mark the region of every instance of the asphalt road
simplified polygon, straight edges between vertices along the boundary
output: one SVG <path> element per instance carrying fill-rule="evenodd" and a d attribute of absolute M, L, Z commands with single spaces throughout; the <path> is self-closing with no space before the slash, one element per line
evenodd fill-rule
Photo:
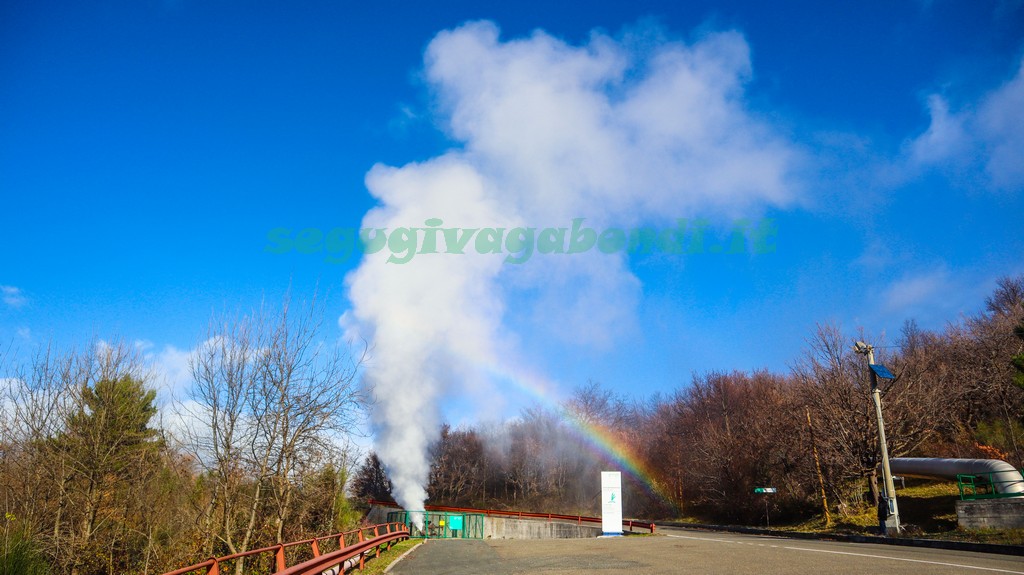
<path fill-rule="evenodd" d="M 776 574 L 855 575 L 880 574 L 892 575 L 915 574 L 1024 574 L 1024 557 L 883 545 L 788 539 L 775 537 L 693 531 L 665 528 L 656 536 L 558 540 L 432 540 L 418 547 L 402 561 L 394 565 L 391 573 L 398 575 L 469 574 L 515 575 L 520 574 L 585 574 L 598 572 L 640 574 L 694 574 L 765 575 Z"/>

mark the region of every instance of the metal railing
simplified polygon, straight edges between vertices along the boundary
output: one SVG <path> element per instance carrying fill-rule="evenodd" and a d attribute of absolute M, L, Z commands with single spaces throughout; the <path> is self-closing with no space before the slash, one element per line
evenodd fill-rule
<path fill-rule="evenodd" d="M 481 514 L 494 517 L 540 519 L 576 522 L 579 525 L 586 523 L 603 523 L 601 518 L 576 515 L 500 510 L 490 510 L 447 506 L 427 505 L 423 508 L 428 511 Z M 635 528 L 649 531 L 654 534 L 656 527 L 653 522 L 628 519 L 623 519 L 622 524 L 624 529 L 633 532 Z M 396 503 L 370 499 L 369 504 L 396 508 L 400 507 Z"/>
<path fill-rule="evenodd" d="M 1012 474 L 1005 471 L 969 474 L 957 474 L 957 481 L 961 500 L 991 499 L 1000 498 L 1023 497 L 1024 493 L 1020 492 L 1019 486 L 1023 483 L 1022 479 L 1012 477 Z M 1022 470 L 1020 477 L 1024 477 L 1024 470 Z"/>
<path fill-rule="evenodd" d="M 378 558 L 381 546 L 386 545 L 389 549 L 392 543 L 409 537 L 409 530 L 402 523 L 384 523 L 344 532 L 261 548 L 219 557 L 214 557 L 200 563 L 169 572 L 162 575 L 183 575 L 200 571 L 205 569 L 205 575 L 220 575 L 226 564 L 231 564 L 235 561 L 273 553 L 274 567 L 273 574 L 304 575 L 308 573 L 319 573 L 328 568 L 359 556 L 359 568 L 363 569 L 366 553 L 373 551 Z M 286 549 L 309 545 L 313 558 L 290 567 L 287 564 Z M 321 553 L 320 542 L 337 541 L 338 549 L 327 553 Z M 327 566 L 317 570 L 319 565 Z"/>

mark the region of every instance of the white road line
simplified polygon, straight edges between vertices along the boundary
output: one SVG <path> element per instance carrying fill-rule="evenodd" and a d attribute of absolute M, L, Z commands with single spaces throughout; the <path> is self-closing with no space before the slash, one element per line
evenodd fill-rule
<path fill-rule="evenodd" d="M 709 541 L 727 543 L 742 543 L 737 541 L 725 540 L 709 538 L 701 537 L 697 537 L 678 535 L 664 533 L 662 534 L 669 537 L 680 538 L 698 540 L 705 541 Z"/>
<path fill-rule="evenodd" d="M 886 556 L 882 555 L 805 548 L 786 546 L 778 547 L 773 545 L 773 547 L 790 550 L 835 554 L 909 562 L 937 565 L 977 570 L 1011 574 L 1016 575 L 1024 575 L 1024 571 L 1014 571 L 1010 570 L 942 562 Z M 746 543 L 744 542 L 709 538 L 678 535 L 665 533 L 664 536 L 704 541 L 709 541 L 725 543 Z"/>
<path fill-rule="evenodd" d="M 919 563 L 947 566 L 969 569 L 1024 575 L 1024 571 L 1014 571 L 996 568 L 991 568 L 959 564 L 932 561 L 904 558 L 893 557 L 878 555 L 859 553 L 825 550 L 812 549 L 795 547 L 783 547 L 787 549 L 814 552 L 857 556 L 892 560 Z"/>

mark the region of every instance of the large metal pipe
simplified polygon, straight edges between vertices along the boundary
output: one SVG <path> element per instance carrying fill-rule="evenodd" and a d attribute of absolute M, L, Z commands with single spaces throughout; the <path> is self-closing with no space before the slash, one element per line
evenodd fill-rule
<path fill-rule="evenodd" d="M 1018 494 L 1024 496 L 1024 479 L 1021 472 L 1005 461 L 992 459 L 916 458 L 894 458 L 889 461 L 893 473 L 905 476 L 931 479 L 956 481 L 959 474 L 982 476 L 991 481 L 996 493 L 1005 494 Z"/>

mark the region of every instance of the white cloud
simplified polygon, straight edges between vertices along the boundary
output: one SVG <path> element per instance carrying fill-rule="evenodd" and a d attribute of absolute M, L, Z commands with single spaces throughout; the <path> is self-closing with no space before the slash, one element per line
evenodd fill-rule
<path fill-rule="evenodd" d="M 745 104 L 743 87 L 752 74 L 748 45 L 738 32 L 709 33 L 694 43 L 665 42 L 639 50 L 637 44 L 594 33 L 585 45 L 574 46 L 539 31 L 523 39 L 501 40 L 496 25 L 477 21 L 437 35 L 426 50 L 425 75 L 444 112 L 441 122 L 462 148 L 428 161 L 396 168 L 377 165 L 367 176 L 367 187 L 381 204 L 364 217 L 365 228 L 422 227 L 427 218 L 442 218 L 446 227 L 563 227 L 578 216 L 594 227 L 672 222 L 675 218 L 739 214 L 801 200 L 794 172 L 800 167 L 802 152 Z M 591 252 L 562 257 L 537 257 L 521 267 L 503 263 L 503 256 L 482 256 L 468 252 L 462 256 L 417 256 L 407 264 L 387 263 L 386 252 L 367 257 L 347 279 L 353 310 L 341 319 L 349 334 L 370 337 L 380 361 L 368 367 L 367 378 L 379 398 L 373 413 L 377 451 L 388 466 L 400 502 L 410 508 L 421 508 L 428 465 L 425 455 L 438 421 L 437 402 L 453 390 L 524 372 L 515 343 L 534 334 L 513 332 L 505 315 L 513 308 L 518 317 L 536 317 L 531 326 L 582 345 L 612 346 L 633 324 L 641 287 L 624 257 Z M 491 403 L 500 402 L 499 388 L 492 383 Z"/>
<path fill-rule="evenodd" d="M 922 164 L 933 164 L 960 157 L 969 149 L 969 139 L 964 125 L 966 118 L 962 115 L 950 115 L 948 104 L 945 99 L 938 95 L 931 95 L 928 99 L 928 107 L 931 119 L 930 125 L 927 131 L 914 140 L 911 144 L 911 157 L 914 162 Z"/>
<path fill-rule="evenodd" d="M 177 401 L 171 405 L 167 405 L 161 408 L 159 414 L 161 427 L 173 438 L 180 442 L 188 442 L 190 438 L 204 435 L 208 419 L 208 411 L 195 400 L 186 399 Z"/>
<path fill-rule="evenodd" d="M 15 420 L 17 407 L 12 398 L 13 394 L 5 393 L 15 388 L 21 384 L 21 380 L 16 378 L 4 377 L 0 377 L 0 438 L 3 434 L 8 433 Z"/>
<path fill-rule="evenodd" d="M 189 366 L 189 361 L 195 350 L 182 350 L 172 345 L 165 345 L 162 349 L 156 350 L 154 343 L 144 340 L 135 341 L 135 346 L 142 354 L 151 371 L 152 376 L 158 390 L 169 398 L 176 397 L 178 393 L 186 388 L 191 381 L 191 374 Z"/>
<path fill-rule="evenodd" d="M 451 134 L 466 144 L 472 164 L 502 182 L 500 193 L 527 215 L 556 215 L 564 217 L 624 211 L 627 217 L 674 216 L 695 207 L 731 211 L 766 202 L 783 205 L 797 198 L 796 183 L 789 176 L 799 154 L 766 123 L 744 109 L 743 86 L 751 74 L 749 48 L 739 32 L 712 33 L 695 44 L 664 43 L 650 54 L 633 53 L 626 45 L 596 33 L 586 46 L 575 47 L 539 32 L 526 39 L 500 42 L 497 28 L 490 23 L 474 23 L 438 35 L 427 50 L 427 74 L 446 108 Z"/>
<path fill-rule="evenodd" d="M 940 264 L 914 269 L 903 274 L 878 290 L 878 309 L 889 326 L 902 319 L 914 318 L 928 329 L 938 329 L 955 318 L 974 313 L 978 305 L 992 289 L 996 279 L 989 270 L 977 270 L 962 269 L 953 271 L 945 264 Z"/>
<path fill-rule="evenodd" d="M 912 166 L 937 168 L 958 177 L 969 177 L 978 173 L 984 183 L 998 190 L 1024 190 L 1024 160 L 1021 155 L 1024 148 L 1024 60 L 1022 60 L 1014 77 L 1001 86 L 982 97 L 976 105 L 966 107 L 956 112 L 951 112 L 948 101 L 940 95 L 931 95 L 927 101 L 931 120 L 929 128 L 922 134 L 908 143 L 909 157 Z"/>
<path fill-rule="evenodd" d="M 977 115 L 977 122 L 986 154 L 986 169 L 996 187 L 1001 188 L 1024 188 L 1024 59 L 1022 61 L 1015 78 L 993 93 L 984 101 Z"/>
<path fill-rule="evenodd" d="M 4 285 L 0 285 L 0 299 L 7 305 L 13 308 L 17 309 L 22 307 L 28 303 L 28 300 L 21 289 L 13 286 Z"/>
<path fill-rule="evenodd" d="M 890 284 L 885 290 L 882 296 L 882 303 L 885 310 L 895 312 L 920 307 L 940 295 L 948 292 L 951 287 L 949 273 L 945 266 L 918 274 L 906 275 Z"/>

